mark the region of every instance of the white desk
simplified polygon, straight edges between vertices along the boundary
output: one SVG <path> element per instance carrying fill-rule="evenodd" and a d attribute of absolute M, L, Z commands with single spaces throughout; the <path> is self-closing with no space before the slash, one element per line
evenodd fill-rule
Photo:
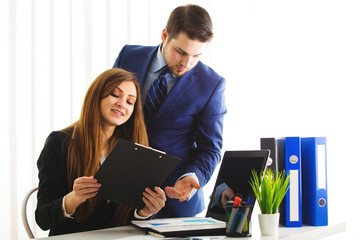
<path fill-rule="evenodd" d="M 291 228 L 279 227 L 279 235 L 275 237 L 263 237 L 261 236 L 259 228 L 252 228 L 252 237 L 244 238 L 227 238 L 224 236 L 200 237 L 196 237 L 196 239 L 207 239 L 211 240 L 220 239 L 224 239 L 265 240 L 290 240 L 317 239 L 327 237 L 339 233 L 346 231 L 346 223 L 337 223 L 339 224 L 334 224 L 324 227 L 316 227 L 304 226 L 300 228 Z M 100 240 L 130 239 L 134 240 L 157 239 L 157 240 L 162 239 L 149 235 L 145 235 L 144 231 L 134 226 L 126 226 L 124 227 L 120 227 L 101 230 L 70 234 L 55 236 L 47 238 L 39 238 L 37 239 L 58 240 Z M 190 238 L 183 238 L 186 239 L 192 239 Z"/>

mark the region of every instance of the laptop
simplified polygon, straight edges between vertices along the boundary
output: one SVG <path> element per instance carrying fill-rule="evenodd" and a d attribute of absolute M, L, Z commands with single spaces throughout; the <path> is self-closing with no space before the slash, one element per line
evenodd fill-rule
<path fill-rule="evenodd" d="M 256 170 L 259 176 L 265 170 L 270 151 L 271 150 L 264 150 L 240 151 L 226 151 L 223 157 L 213 191 L 210 197 L 210 201 L 207 210 L 206 217 L 211 217 L 218 220 L 226 221 L 226 217 L 225 210 L 220 200 L 222 191 L 227 188 L 233 189 L 234 194 L 241 197 L 242 201 L 245 201 L 247 204 L 254 205 L 255 199 L 253 191 L 249 183 L 249 181 L 252 175 L 252 169 Z"/>

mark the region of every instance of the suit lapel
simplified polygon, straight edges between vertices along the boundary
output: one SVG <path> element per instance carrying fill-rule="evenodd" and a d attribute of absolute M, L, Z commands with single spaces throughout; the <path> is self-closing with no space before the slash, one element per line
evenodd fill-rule
<path fill-rule="evenodd" d="M 152 60 L 157 51 L 158 47 L 156 47 L 154 48 L 144 52 L 143 55 L 141 55 L 135 60 L 133 64 L 137 70 L 133 72 L 137 72 L 137 77 L 141 87 L 142 86 L 143 86 L 145 82 L 147 73 L 149 70 L 151 63 Z M 140 67 L 142 66 L 147 66 L 145 67 Z"/>

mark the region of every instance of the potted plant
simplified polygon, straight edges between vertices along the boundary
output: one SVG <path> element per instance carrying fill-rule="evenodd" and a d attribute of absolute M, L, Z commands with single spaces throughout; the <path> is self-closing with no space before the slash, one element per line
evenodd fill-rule
<path fill-rule="evenodd" d="M 255 197 L 258 202 L 260 208 L 261 214 L 259 214 L 259 223 L 262 236 L 263 235 L 277 235 L 278 231 L 279 220 L 279 216 L 278 209 L 285 195 L 289 188 L 289 174 L 285 179 L 285 171 L 277 172 L 279 171 L 273 171 L 268 167 L 264 172 L 260 174 L 260 178 L 256 171 L 252 169 L 252 176 L 249 182 L 254 192 Z"/>

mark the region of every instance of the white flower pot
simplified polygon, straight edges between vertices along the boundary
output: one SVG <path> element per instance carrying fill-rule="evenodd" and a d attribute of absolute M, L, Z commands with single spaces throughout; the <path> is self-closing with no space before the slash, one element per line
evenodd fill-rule
<path fill-rule="evenodd" d="M 271 236 L 278 235 L 279 219 L 279 213 L 275 213 L 277 214 L 260 214 L 258 215 L 261 234 L 264 236 Z"/>

